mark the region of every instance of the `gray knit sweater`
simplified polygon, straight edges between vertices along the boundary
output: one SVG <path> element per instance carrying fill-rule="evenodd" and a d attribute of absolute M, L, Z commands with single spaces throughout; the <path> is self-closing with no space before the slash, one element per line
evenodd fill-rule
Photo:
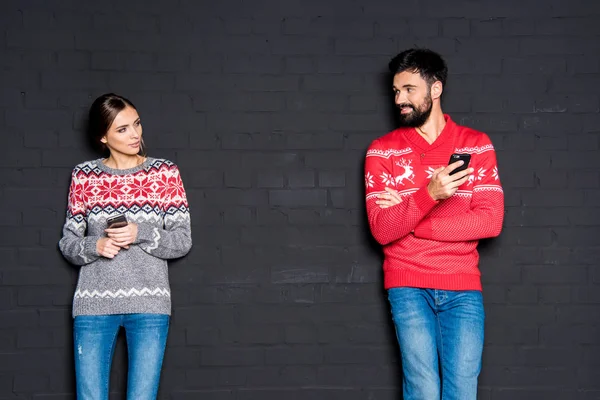
<path fill-rule="evenodd" d="M 177 166 L 169 160 L 149 158 L 144 163 L 131 169 L 119 170 L 108 168 L 100 159 L 85 162 L 76 166 L 72 173 L 66 221 L 59 247 L 65 258 L 73 264 L 81 266 L 78 282 L 73 301 L 73 316 L 142 313 L 171 314 L 171 294 L 166 260 L 181 257 L 188 253 L 192 245 L 189 210 L 186 195 Z M 138 236 L 129 249 L 122 249 L 112 260 L 97 254 L 96 243 L 105 233 L 107 217 L 123 213 L 130 222 L 138 225 Z"/>

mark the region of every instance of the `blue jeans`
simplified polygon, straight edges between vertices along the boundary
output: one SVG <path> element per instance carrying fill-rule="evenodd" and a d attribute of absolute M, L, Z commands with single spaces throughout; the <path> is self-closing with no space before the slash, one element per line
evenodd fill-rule
<path fill-rule="evenodd" d="M 125 329 L 128 353 L 128 370 L 127 399 L 144 400 L 152 400 L 156 399 L 169 324 L 169 316 L 162 314 L 116 314 L 118 315 L 76 316 L 74 320 L 74 338 L 77 400 L 108 400 L 110 370 L 118 332 L 121 327 Z"/>
<path fill-rule="evenodd" d="M 400 348 L 403 373 L 403 400 L 477 400 L 477 380 L 480 372 L 484 338 L 484 312 L 482 294 L 478 291 L 453 291 L 402 287 L 389 289 L 388 294 L 393 319 Z"/>

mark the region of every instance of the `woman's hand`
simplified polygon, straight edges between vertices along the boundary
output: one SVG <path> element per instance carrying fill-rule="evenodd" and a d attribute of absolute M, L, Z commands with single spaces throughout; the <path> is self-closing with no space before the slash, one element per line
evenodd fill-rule
<path fill-rule="evenodd" d="M 138 231 L 137 224 L 133 223 L 128 223 L 126 226 L 118 228 L 113 228 L 105 229 L 105 231 L 114 244 L 122 248 L 128 249 L 130 244 L 136 240 Z"/>
<path fill-rule="evenodd" d="M 114 258 L 121 249 L 114 241 L 113 239 L 107 237 L 103 237 L 98 240 L 96 244 L 96 250 L 99 255 L 110 259 Z"/>

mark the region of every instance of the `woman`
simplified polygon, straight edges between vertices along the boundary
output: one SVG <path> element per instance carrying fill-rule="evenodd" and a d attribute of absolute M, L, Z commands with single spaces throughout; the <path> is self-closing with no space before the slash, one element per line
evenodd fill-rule
<path fill-rule="evenodd" d="M 189 209 L 186 196 L 177 166 L 168 160 L 146 157 L 143 150 L 142 127 L 136 108 L 129 100 L 114 94 L 105 94 L 94 101 L 89 112 L 89 123 L 91 139 L 108 153 L 108 157 L 81 163 L 74 168 L 69 192 L 67 216 L 59 246 L 66 259 L 81 267 L 73 304 L 76 383 L 78 399 L 107 399 L 111 364 L 118 330 L 123 327 L 126 334 L 129 362 L 127 399 L 143 400 L 156 398 L 169 324 L 171 305 L 167 260 L 184 256 L 192 246 Z M 123 223 L 107 226 L 107 220 L 116 216 Z"/>

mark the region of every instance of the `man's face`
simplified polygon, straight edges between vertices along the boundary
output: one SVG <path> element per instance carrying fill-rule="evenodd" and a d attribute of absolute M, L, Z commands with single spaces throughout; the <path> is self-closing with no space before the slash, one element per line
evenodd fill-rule
<path fill-rule="evenodd" d="M 405 71 L 395 75 L 393 79 L 393 88 L 395 95 L 395 103 L 400 111 L 399 119 L 402 126 L 409 127 L 421 127 L 428 119 L 432 109 L 431 87 L 419 74 Z"/>

